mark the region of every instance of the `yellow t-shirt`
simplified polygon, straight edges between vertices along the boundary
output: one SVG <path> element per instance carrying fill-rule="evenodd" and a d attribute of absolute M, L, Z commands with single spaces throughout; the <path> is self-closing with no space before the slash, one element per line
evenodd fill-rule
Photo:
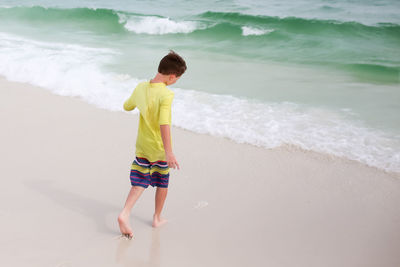
<path fill-rule="evenodd" d="M 136 156 L 145 158 L 152 162 L 161 160 L 164 161 L 166 160 L 163 142 L 161 137 L 160 126 L 166 124 L 171 125 L 171 106 L 174 96 L 174 92 L 166 87 L 165 83 L 151 83 L 147 81 L 138 84 L 129 98 L 125 102 L 123 106 L 126 111 L 131 111 L 137 107 L 140 112 L 140 116 L 138 132 L 136 143 Z M 172 145 L 172 134 L 171 136 L 171 147 Z"/>

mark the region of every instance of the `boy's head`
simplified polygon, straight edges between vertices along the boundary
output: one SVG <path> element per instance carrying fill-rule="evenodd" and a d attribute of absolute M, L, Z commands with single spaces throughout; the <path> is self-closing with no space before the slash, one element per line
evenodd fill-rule
<path fill-rule="evenodd" d="M 162 58 L 159 65 L 158 70 L 159 73 L 168 77 L 167 85 L 170 85 L 176 82 L 186 70 L 187 69 L 186 64 L 183 58 L 176 53 L 174 51 L 170 50 L 169 54 Z"/>

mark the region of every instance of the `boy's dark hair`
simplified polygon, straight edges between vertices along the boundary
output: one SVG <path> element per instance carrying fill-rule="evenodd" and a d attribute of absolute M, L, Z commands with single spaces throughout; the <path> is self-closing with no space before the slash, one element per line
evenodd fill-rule
<path fill-rule="evenodd" d="M 161 60 L 158 68 L 158 72 L 164 75 L 167 75 L 174 74 L 178 77 L 182 75 L 186 70 L 187 68 L 184 59 L 172 50 L 170 50 L 169 54 L 162 58 L 162 60 Z"/>

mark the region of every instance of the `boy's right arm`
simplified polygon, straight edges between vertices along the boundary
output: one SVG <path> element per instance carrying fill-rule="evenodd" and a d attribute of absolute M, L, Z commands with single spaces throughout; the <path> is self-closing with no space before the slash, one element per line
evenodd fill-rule
<path fill-rule="evenodd" d="M 165 125 L 160 125 L 160 127 L 161 135 L 164 146 L 164 148 L 166 156 L 166 160 L 170 168 L 176 168 L 180 169 L 179 165 L 172 151 L 171 140 L 170 129 L 170 125 L 168 124 L 163 124 Z"/>
<path fill-rule="evenodd" d="M 160 111 L 159 122 L 161 135 L 164 147 L 167 163 L 168 161 L 168 166 L 172 168 L 176 168 L 180 169 L 179 165 L 172 151 L 171 138 L 170 128 L 171 122 L 171 106 L 174 96 L 173 92 L 163 97 L 160 101 Z"/>

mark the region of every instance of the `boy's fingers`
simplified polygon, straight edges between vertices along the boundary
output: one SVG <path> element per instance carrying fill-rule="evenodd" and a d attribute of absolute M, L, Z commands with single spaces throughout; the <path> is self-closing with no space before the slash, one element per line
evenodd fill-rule
<path fill-rule="evenodd" d="M 177 162 L 170 162 L 168 165 L 169 167 L 174 169 L 178 168 L 179 170 L 179 166 Z"/>
<path fill-rule="evenodd" d="M 178 168 L 176 169 L 180 169 L 180 167 L 177 161 L 170 161 L 172 162 L 168 162 L 168 167 L 175 169 Z"/>

